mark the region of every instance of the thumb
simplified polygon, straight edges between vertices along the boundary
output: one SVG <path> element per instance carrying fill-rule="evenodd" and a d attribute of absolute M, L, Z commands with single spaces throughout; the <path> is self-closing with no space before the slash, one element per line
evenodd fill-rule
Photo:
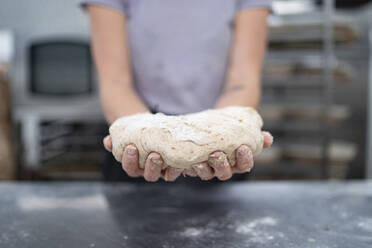
<path fill-rule="evenodd" d="M 266 131 L 262 132 L 262 134 L 264 139 L 264 143 L 263 147 L 266 148 L 270 147 L 272 144 L 274 139 L 272 135 L 268 132 L 264 132 Z"/>
<path fill-rule="evenodd" d="M 112 140 L 110 135 L 108 135 L 103 139 L 103 143 L 106 150 L 110 152 L 112 151 Z"/>

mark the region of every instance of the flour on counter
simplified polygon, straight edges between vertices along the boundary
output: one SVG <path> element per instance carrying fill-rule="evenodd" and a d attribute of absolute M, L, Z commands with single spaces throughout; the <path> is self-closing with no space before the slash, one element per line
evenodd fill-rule
<path fill-rule="evenodd" d="M 362 230 L 367 231 L 372 232 L 372 218 L 366 218 L 362 221 L 361 221 L 357 224 L 359 228 L 364 229 Z"/>
<path fill-rule="evenodd" d="M 204 227 L 200 227 L 198 222 L 193 223 L 194 226 L 187 225 L 179 234 L 184 237 L 194 239 L 201 239 L 214 237 L 218 237 L 224 234 L 225 231 L 233 232 L 238 235 L 247 240 L 248 243 L 253 243 L 262 244 L 276 240 L 276 239 L 285 238 L 283 233 L 276 230 L 277 225 L 278 223 L 277 219 L 270 217 L 264 217 L 255 219 L 251 220 L 229 223 L 220 223 L 217 221 L 212 221 L 205 224 Z"/>
<path fill-rule="evenodd" d="M 252 221 L 243 222 L 239 223 L 235 226 L 235 232 L 239 234 L 246 235 L 250 242 L 263 244 L 264 243 L 271 241 L 277 238 L 283 238 L 284 234 L 283 233 L 271 230 L 269 228 L 275 227 L 277 224 L 277 220 L 271 217 L 264 217 L 262 218 L 256 219 Z"/>
<path fill-rule="evenodd" d="M 200 236 L 203 232 L 203 230 L 196 228 L 186 228 L 186 229 L 183 233 L 182 232 L 183 236 L 192 237 Z"/>
<path fill-rule="evenodd" d="M 255 220 L 250 222 L 244 223 L 241 224 L 236 227 L 236 232 L 242 234 L 246 234 L 251 233 L 257 228 L 259 228 L 263 226 L 275 226 L 277 223 L 278 222 L 274 219 L 270 217 L 263 217 L 265 218 L 257 219 Z"/>
<path fill-rule="evenodd" d="M 189 228 L 185 228 L 185 229 L 181 234 L 182 236 L 187 237 L 197 237 L 201 236 L 202 237 L 212 232 L 213 230 L 209 228 L 203 228 L 187 227 Z"/>

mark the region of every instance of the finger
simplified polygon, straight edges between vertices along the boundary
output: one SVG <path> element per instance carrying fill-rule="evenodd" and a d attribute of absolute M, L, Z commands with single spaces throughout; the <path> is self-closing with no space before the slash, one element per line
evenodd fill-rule
<path fill-rule="evenodd" d="M 180 176 L 183 171 L 183 169 L 176 168 L 170 167 L 169 167 L 165 169 L 163 177 L 165 181 L 170 182 L 174 181 Z"/>
<path fill-rule="evenodd" d="M 122 159 L 122 167 L 123 169 L 129 176 L 134 177 L 138 177 L 143 175 L 143 170 L 139 168 L 139 161 L 138 163 L 139 157 L 138 152 L 136 147 L 133 145 L 129 145 L 125 147 Z"/>
<path fill-rule="evenodd" d="M 202 180 L 209 180 L 213 178 L 214 176 L 214 172 L 212 168 L 206 163 L 200 163 L 192 166 L 193 169 L 196 173 L 201 179 Z"/>
<path fill-rule="evenodd" d="M 264 138 L 264 143 L 263 147 L 266 148 L 270 147 L 272 144 L 274 139 L 272 135 L 268 132 L 264 132 L 266 131 L 262 132 L 262 134 Z"/>
<path fill-rule="evenodd" d="M 192 168 L 184 170 L 184 175 L 192 177 L 197 177 L 198 175 L 196 171 Z"/>
<path fill-rule="evenodd" d="M 145 163 L 144 176 L 145 180 L 149 181 L 150 182 L 155 182 L 161 177 L 161 173 L 163 162 L 162 158 L 161 158 L 160 154 L 153 152 L 148 155 L 148 156 Z"/>
<path fill-rule="evenodd" d="M 248 172 L 252 169 L 254 164 L 253 155 L 251 151 L 248 146 L 244 145 L 242 145 L 236 149 L 236 163 L 234 167 L 233 166 L 233 171 L 237 173 L 243 173 Z"/>
<path fill-rule="evenodd" d="M 225 153 L 221 152 L 215 152 L 209 156 L 208 164 L 213 168 L 215 172 L 215 176 L 219 179 L 224 181 L 230 179 L 232 176 L 232 170 L 230 165 L 228 161 Z"/>
<path fill-rule="evenodd" d="M 106 150 L 110 152 L 112 151 L 112 139 L 110 135 L 108 135 L 103 139 L 103 143 Z"/>

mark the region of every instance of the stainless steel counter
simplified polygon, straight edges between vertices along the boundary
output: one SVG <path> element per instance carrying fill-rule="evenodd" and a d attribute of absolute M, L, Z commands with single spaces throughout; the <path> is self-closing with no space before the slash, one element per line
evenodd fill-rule
<path fill-rule="evenodd" d="M 0 184 L 0 247 L 106 247 L 161 247 L 165 248 L 178 247 L 316 247 L 372 247 L 372 181 L 360 182 L 346 183 L 304 183 L 276 182 L 203 184 L 199 185 L 159 184 L 46 183 Z"/>

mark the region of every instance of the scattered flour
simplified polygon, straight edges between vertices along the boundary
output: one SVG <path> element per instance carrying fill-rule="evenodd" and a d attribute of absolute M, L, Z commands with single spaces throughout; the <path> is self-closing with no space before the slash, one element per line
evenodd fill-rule
<path fill-rule="evenodd" d="M 275 239 L 276 238 L 283 238 L 284 234 L 280 232 L 278 232 L 271 230 L 266 230 L 270 227 L 273 227 L 277 225 L 277 220 L 271 217 L 263 217 L 265 218 L 260 218 L 252 221 L 240 223 L 239 224 L 235 226 L 235 232 L 239 234 L 246 235 L 249 237 L 250 242 L 258 243 L 262 244 Z"/>
<path fill-rule="evenodd" d="M 372 218 L 366 218 L 362 221 L 361 221 L 357 224 L 359 228 L 360 228 L 366 231 L 372 232 Z"/>
<path fill-rule="evenodd" d="M 247 221 L 242 221 L 231 223 L 226 223 L 210 222 L 203 227 L 195 227 L 189 226 L 184 228 L 180 233 L 183 237 L 192 238 L 216 237 L 220 237 L 223 233 L 226 227 L 230 231 L 242 236 L 250 244 L 254 243 L 258 244 L 262 244 L 278 239 L 282 239 L 286 236 L 281 232 L 277 231 L 276 228 L 278 222 L 275 218 L 269 217 L 265 217 Z"/>
<path fill-rule="evenodd" d="M 186 229 L 183 233 L 183 235 L 189 237 L 193 237 L 200 236 L 200 235 L 202 232 L 202 230 L 197 228 L 186 228 Z"/>
<path fill-rule="evenodd" d="M 278 222 L 274 219 L 270 217 L 264 217 L 266 218 L 257 219 L 253 221 L 247 223 L 243 223 L 237 226 L 236 228 L 236 232 L 238 233 L 245 234 L 252 233 L 252 231 L 259 226 L 275 226 L 277 223 Z"/>
<path fill-rule="evenodd" d="M 189 237 L 195 237 L 204 236 L 206 234 L 210 233 L 212 230 L 208 228 L 202 228 L 188 227 L 182 232 L 182 236 Z"/>

